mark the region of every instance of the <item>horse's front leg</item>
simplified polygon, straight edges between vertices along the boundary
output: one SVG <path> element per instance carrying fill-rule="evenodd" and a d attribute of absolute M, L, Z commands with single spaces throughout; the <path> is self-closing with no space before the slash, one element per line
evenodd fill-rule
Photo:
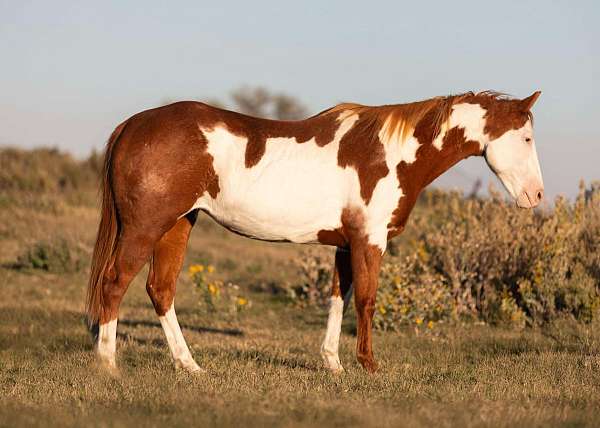
<path fill-rule="evenodd" d="M 377 369 L 377 364 L 373 356 L 372 345 L 372 322 L 374 313 L 379 273 L 383 250 L 378 246 L 371 245 L 367 242 L 362 241 L 354 244 L 351 248 L 351 260 L 355 301 L 357 316 L 357 358 L 361 365 L 369 372 L 375 372 Z"/>
<path fill-rule="evenodd" d="M 325 337 L 321 346 L 321 353 L 325 366 L 334 373 L 338 373 L 343 371 L 343 367 L 340 361 L 338 352 L 342 321 L 343 316 L 348 305 L 351 296 L 352 282 L 351 259 L 350 250 L 338 248 L 336 251 L 331 294 L 327 326 Z"/>

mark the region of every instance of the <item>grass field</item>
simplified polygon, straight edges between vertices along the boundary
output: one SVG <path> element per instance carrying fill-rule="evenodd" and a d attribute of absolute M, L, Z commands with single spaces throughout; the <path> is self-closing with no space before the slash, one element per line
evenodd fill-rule
<path fill-rule="evenodd" d="M 173 370 L 161 328 L 147 299 L 141 274 L 132 285 L 123 304 L 119 328 L 118 359 L 122 374 L 114 379 L 96 368 L 91 351 L 91 342 L 83 322 L 82 310 L 86 277 L 85 272 L 58 275 L 36 271 L 16 271 L 6 267 L 0 270 L 2 297 L 0 304 L 0 423 L 5 426 L 94 424 L 101 426 L 156 425 L 276 425 L 291 426 L 314 425 L 341 426 L 355 425 L 456 426 L 593 426 L 600 422 L 600 338 L 593 326 L 565 323 L 540 330 L 509 331 L 478 325 L 436 327 L 434 331 L 418 334 L 409 329 L 401 333 L 380 333 L 375 335 L 375 348 L 381 363 L 381 371 L 372 377 L 363 372 L 354 359 L 353 314 L 345 323 L 340 352 L 347 371 L 342 376 L 333 376 L 322 369 L 318 352 L 325 321 L 325 311 L 314 308 L 302 310 L 266 293 L 251 293 L 252 307 L 236 319 L 204 314 L 198 307 L 199 296 L 189 280 L 182 275 L 177 296 L 178 314 L 194 356 L 207 373 L 195 377 Z M 296 247 L 256 243 L 227 234 L 204 223 L 194 233 L 188 259 L 210 258 L 219 266 L 232 266 L 236 260 L 245 263 L 232 268 L 231 276 L 246 282 L 250 277 L 279 280 L 286 272 L 286 259 L 299 251 Z M 87 211 L 80 216 L 91 227 L 95 216 Z M 18 246 L 6 239 L 5 255 Z M 94 233 L 81 228 L 85 242 Z"/>
<path fill-rule="evenodd" d="M 501 329 L 478 323 L 446 325 L 439 323 L 432 330 L 407 328 L 397 332 L 375 332 L 374 347 L 381 369 L 375 376 L 366 374 L 354 359 L 355 328 L 352 310 L 344 322 L 340 355 L 347 372 L 334 377 L 323 369 L 318 351 L 325 326 L 326 310 L 315 307 L 302 309 L 285 301 L 281 295 L 268 292 L 276 284 L 292 280 L 295 272 L 292 262 L 306 247 L 253 242 L 225 231 L 203 218 L 193 232 L 185 263 L 214 263 L 218 277 L 238 283 L 253 305 L 235 318 L 223 313 L 209 315 L 200 307 L 201 294 L 184 273 L 180 278 L 176 303 L 180 324 L 197 361 L 208 372 L 194 376 L 174 370 L 161 327 L 144 290 L 145 271 L 133 282 L 121 307 L 117 348 L 120 376 L 112 377 L 95 366 L 91 340 L 84 324 L 83 311 L 88 262 L 83 269 L 60 273 L 28 268 L 15 269 L 15 260 L 37 242 L 63 238 L 85 255 L 90 253 L 97 223 L 93 193 L 66 198 L 23 192 L 17 195 L 8 191 L 0 200 L 0 426 L 388 426 L 600 426 L 600 332 L 598 323 L 586 324 L 565 320 L 522 330 Z M 321 249 L 331 257 L 332 249 Z"/>

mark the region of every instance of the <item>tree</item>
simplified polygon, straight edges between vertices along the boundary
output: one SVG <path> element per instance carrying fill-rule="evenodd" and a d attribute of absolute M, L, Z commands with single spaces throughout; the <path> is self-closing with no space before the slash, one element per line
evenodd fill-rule
<path fill-rule="evenodd" d="M 263 87 L 254 87 L 244 86 L 231 92 L 229 98 L 233 101 L 231 106 L 217 98 L 203 99 L 197 99 L 218 108 L 228 108 L 251 116 L 282 120 L 298 120 L 308 117 L 308 112 L 304 105 L 295 97 L 282 93 L 274 93 Z M 160 105 L 167 105 L 176 101 L 170 98 L 166 98 L 161 101 Z"/>
<path fill-rule="evenodd" d="M 283 93 L 273 93 L 262 87 L 243 87 L 233 91 L 231 95 L 234 105 L 234 110 L 253 116 L 283 120 L 298 120 L 307 117 L 307 110 L 301 102 L 296 98 Z"/>

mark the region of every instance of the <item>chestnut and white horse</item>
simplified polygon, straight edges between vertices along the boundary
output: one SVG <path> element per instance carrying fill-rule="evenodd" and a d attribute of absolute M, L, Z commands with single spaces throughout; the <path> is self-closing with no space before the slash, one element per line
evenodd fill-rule
<path fill-rule="evenodd" d="M 130 282 L 146 262 L 151 261 L 146 288 L 160 320 L 176 365 L 192 371 L 200 370 L 186 344 L 174 310 L 175 284 L 184 259 L 188 238 L 199 211 L 203 211 L 229 230 L 260 240 L 331 245 L 337 247 L 328 322 L 321 352 L 326 367 L 335 372 L 344 370 L 337 355 L 342 316 L 354 289 L 358 325 L 357 358 L 364 368 L 373 372 L 377 367 L 371 347 L 371 331 L 380 264 L 388 240 L 401 233 L 422 188 L 459 161 L 473 155 L 483 156 L 520 207 L 533 208 L 543 199 L 543 184 L 533 137 L 531 108 L 541 92 L 519 101 L 491 92 L 471 93 L 442 97 L 414 103 L 371 107 L 355 104 L 341 104 L 302 121 L 278 121 L 255 118 L 195 102 L 181 102 L 136 114 L 118 126 L 108 141 L 104 163 L 102 211 L 88 288 L 87 313 L 91 325 L 97 328 L 96 353 L 107 366 L 115 368 L 116 332 L 119 305 Z"/>

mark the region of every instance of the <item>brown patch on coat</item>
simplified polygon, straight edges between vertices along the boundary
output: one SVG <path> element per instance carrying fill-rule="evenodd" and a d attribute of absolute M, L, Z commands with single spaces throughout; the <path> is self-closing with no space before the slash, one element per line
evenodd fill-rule
<path fill-rule="evenodd" d="M 472 93 L 458 95 L 432 98 L 428 100 L 404 104 L 378 106 L 374 107 L 348 103 L 336 106 L 326 112 L 336 112 L 345 111 L 358 114 L 359 118 L 352 129 L 347 132 L 341 140 L 338 156 L 338 164 L 342 167 L 350 166 L 356 169 L 359 177 L 361 197 L 368 205 L 378 181 L 387 176 L 389 172 L 385 158 L 385 143 L 392 141 L 401 145 L 406 138 L 417 132 L 417 126 L 425 120 L 427 126 L 423 131 L 427 133 L 426 139 L 434 139 L 440 132 L 443 124 L 449 119 L 453 105 L 472 95 Z M 380 133 L 382 129 L 385 142 L 380 141 Z"/>
<path fill-rule="evenodd" d="M 472 94 L 473 93 L 436 97 L 426 100 L 402 104 L 375 106 L 368 106 L 351 103 L 343 103 L 327 111 L 348 111 L 362 115 L 365 128 L 377 133 L 383 128 L 388 139 L 399 138 L 400 142 L 411 136 L 412 132 L 420 120 L 427 114 L 432 114 L 431 127 L 433 134 L 439 134 L 442 125 L 450 116 L 453 105 Z"/>
<path fill-rule="evenodd" d="M 484 131 L 491 140 L 497 139 L 505 133 L 509 131 L 523 127 L 528 120 L 533 121 L 533 116 L 529 109 L 532 105 L 523 104 L 523 100 L 509 98 L 504 94 L 491 91 L 485 91 L 477 94 L 470 95 L 464 99 L 464 102 L 481 105 L 481 107 L 487 111 L 484 117 L 486 121 Z"/>
<path fill-rule="evenodd" d="M 179 102 L 160 109 L 175 109 L 186 112 L 186 119 L 200 129 L 213 129 L 217 126 L 223 126 L 232 134 L 247 139 L 245 158 L 245 167 L 250 168 L 259 163 L 265 153 L 267 138 L 295 138 L 297 143 L 301 144 L 309 141 L 314 138 L 316 144 L 321 147 L 333 141 L 336 132 L 341 122 L 337 121 L 338 114 L 331 114 L 323 113 L 300 121 L 283 121 L 258 118 L 227 110 L 214 107 L 198 102 Z"/>
<path fill-rule="evenodd" d="M 185 256 L 185 252 L 190 232 L 197 218 L 197 209 L 184 217 L 178 220 L 174 226 L 162 236 L 160 240 L 155 244 L 148 274 L 146 286 L 147 293 L 150 297 L 156 312 L 160 316 L 164 316 L 173 304 L 176 288 L 176 284 Z"/>
<path fill-rule="evenodd" d="M 367 205 L 371 198 L 378 181 L 388 175 L 389 171 L 385 157 L 385 148 L 378 136 L 379 129 L 366 111 L 364 111 L 359 114 L 359 119 L 354 125 L 341 139 L 338 152 L 338 165 L 343 168 L 347 167 L 351 167 L 355 169 L 357 173 L 360 185 L 360 195 Z"/>
<path fill-rule="evenodd" d="M 246 168 L 250 168 L 259 163 L 265 152 L 267 139 L 272 138 L 295 138 L 297 143 L 302 144 L 314 138 L 317 145 L 322 147 L 333 141 L 336 131 L 340 124 L 336 119 L 337 115 L 329 115 L 315 116 L 302 121 L 278 121 L 246 117 L 247 125 L 240 135 L 245 135 L 248 139 L 245 155 L 245 164 Z"/>
<path fill-rule="evenodd" d="M 347 239 L 345 236 L 342 228 L 338 228 L 334 230 L 320 230 L 317 234 L 317 239 L 320 244 L 327 245 L 335 246 L 341 248 L 347 247 L 348 243 Z"/>
<path fill-rule="evenodd" d="M 463 128 L 453 127 L 444 134 L 442 149 L 438 150 L 432 143 L 435 137 L 430 127 L 427 123 L 427 115 L 418 125 L 413 135 L 422 143 L 417 150 L 415 162 L 409 164 L 403 161 L 397 165 L 396 172 L 403 195 L 400 199 L 397 207 L 393 212 L 388 228 L 388 240 L 404 231 L 404 227 L 421 191 L 436 178 L 455 164 L 466 157 L 482 154 L 479 142 L 466 139 Z"/>
<path fill-rule="evenodd" d="M 144 222 L 159 222 L 152 217 L 171 211 L 176 218 L 187 211 L 204 192 L 208 192 L 214 198 L 219 192 L 218 177 L 213 166 L 213 158 L 207 151 L 207 141 L 198 126 L 198 121 L 202 117 L 195 103 L 177 103 L 171 105 L 140 113 L 132 117 L 114 149 L 111 172 L 112 184 L 121 221 L 125 223 L 136 223 L 142 216 Z M 143 212 L 138 211 L 138 207 L 143 207 Z"/>
<path fill-rule="evenodd" d="M 318 242 L 325 245 L 331 245 L 340 248 L 348 248 L 350 241 L 350 237 L 357 236 L 364 234 L 364 216 L 361 210 L 357 208 L 351 208 L 347 207 L 342 210 L 342 213 L 340 219 L 341 226 L 333 230 L 320 230 L 317 234 Z"/>
<path fill-rule="evenodd" d="M 376 301 L 380 267 L 382 256 L 381 250 L 376 246 L 369 244 L 366 236 L 352 242 L 351 256 L 352 274 L 355 291 L 355 303 L 357 322 L 357 337 L 356 350 L 357 360 L 368 372 L 373 373 L 378 370 L 378 365 L 374 357 L 372 347 L 372 324 Z"/>
<path fill-rule="evenodd" d="M 226 110 L 216 108 L 199 103 L 197 103 L 202 110 L 202 116 L 197 118 L 198 123 L 202 129 L 212 129 L 216 126 L 223 126 L 232 134 L 247 139 L 245 155 L 245 168 L 251 168 L 259 163 L 265 153 L 267 138 L 295 138 L 296 142 L 300 144 L 305 143 L 314 138 L 316 144 L 321 147 L 333 141 L 336 132 L 340 124 L 337 120 L 337 115 L 331 114 L 317 115 L 304 120 L 296 121 L 282 121 L 257 118 Z"/>
<path fill-rule="evenodd" d="M 416 161 L 410 164 L 401 161 L 397 166 L 396 171 L 400 185 L 404 195 L 400 199 L 388 227 L 388 240 L 402 232 L 411 211 L 414 206 L 421 191 L 436 178 L 461 160 L 470 156 L 483 155 L 478 141 L 466 140 L 464 129 L 457 127 L 448 130 L 444 136 L 441 151 L 434 147 L 432 143 L 440 131 L 440 114 L 435 112 L 436 106 L 423 115 L 414 130 L 413 135 L 421 144 L 416 152 Z M 528 120 L 533 121 L 533 117 L 529 109 L 539 94 L 535 94 L 525 100 L 511 99 L 500 93 L 488 91 L 475 94 L 471 92 L 456 96 L 451 98 L 452 103 L 447 110 L 446 120 L 451 112 L 452 105 L 461 102 L 478 104 L 486 110 L 485 118 L 486 122 L 484 131 L 492 140 L 499 137 L 509 130 L 522 128 Z"/>

